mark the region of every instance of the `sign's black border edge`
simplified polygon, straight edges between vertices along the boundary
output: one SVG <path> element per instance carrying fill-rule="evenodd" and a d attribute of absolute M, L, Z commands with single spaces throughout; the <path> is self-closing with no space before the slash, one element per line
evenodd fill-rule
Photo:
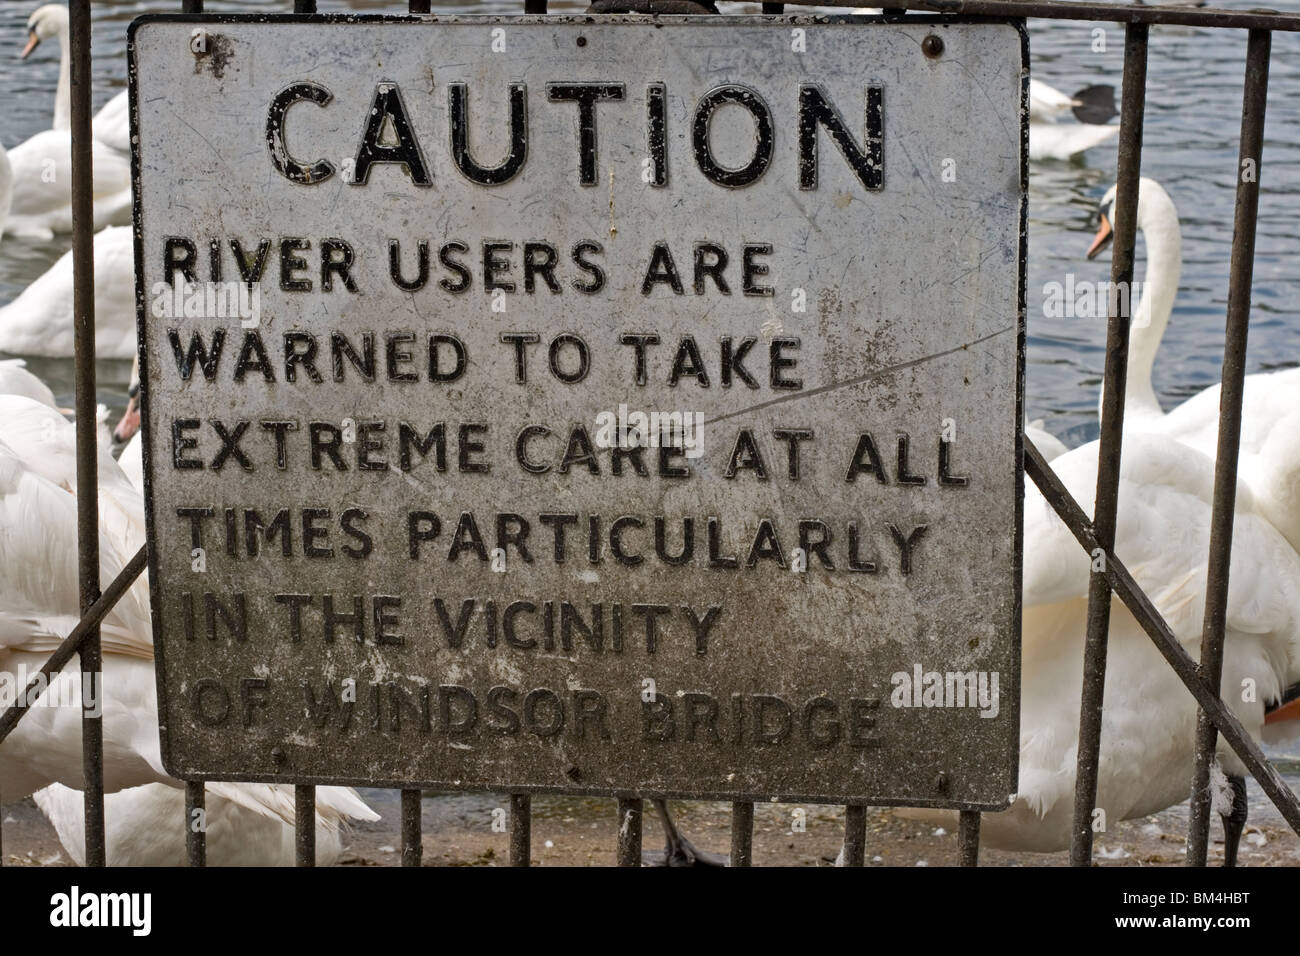
<path fill-rule="evenodd" d="M 459 15 L 170 13 L 152 12 L 135 17 L 127 27 L 127 46 L 132 194 L 132 219 L 140 389 L 141 432 L 152 431 L 145 318 L 138 111 L 138 68 L 135 37 L 138 29 L 151 23 L 384 24 L 415 23 L 474 24 L 671 24 L 675 25 L 799 23 L 821 24 L 1001 24 L 1014 28 L 1021 40 L 1021 145 L 1015 422 L 1014 427 L 1016 465 L 1012 569 L 1014 589 L 1010 650 L 1015 664 L 1015 692 L 1011 695 L 1018 738 L 1020 725 L 1020 670 L 1022 661 L 1025 372 L 1027 337 L 1028 156 L 1029 34 L 1023 17 L 936 14 L 908 15 L 639 15 L 635 14 Z M 153 634 L 161 761 L 164 769 L 176 779 L 197 782 L 237 782 L 360 787 L 382 789 L 418 788 L 459 792 L 489 792 L 493 789 L 448 782 L 421 784 L 400 781 L 266 774 L 231 775 L 184 771 L 174 765 L 167 722 L 164 650 L 155 638 L 161 629 L 155 525 L 152 491 L 152 456 L 148 443 L 141 437 L 151 620 Z M 691 800 L 801 802 L 829 805 L 861 805 L 998 812 L 1010 807 L 1014 793 L 995 803 L 908 799 L 844 798 L 788 793 L 709 792 L 649 789 L 632 791 L 574 786 L 514 785 L 501 788 L 501 792 L 556 793 L 602 797 L 640 797 Z M 1011 748 L 1009 780 L 1019 780 L 1019 746 Z"/>

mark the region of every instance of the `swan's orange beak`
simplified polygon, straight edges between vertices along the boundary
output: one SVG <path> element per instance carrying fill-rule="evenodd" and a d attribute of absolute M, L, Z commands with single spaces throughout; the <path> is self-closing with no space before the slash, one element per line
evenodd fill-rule
<path fill-rule="evenodd" d="M 1112 226 L 1103 212 L 1100 216 L 1100 226 L 1086 254 L 1087 258 L 1091 260 L 1109 243 L 1113 236 Z"/>
<path fill-rule="evenodd" d="M 20 59 L 26 59 L 41 41 L 35 31 L 29 31 L 27 43 L 20 54 Z"/>
<path fill-rule="evenodd" d="M 1288 720 L 1300 720 L 1300 697 L 1297 697 L 1289 702 L 1267 713 L 1264 721 L 1266 725 L 1282 722 Z"/>

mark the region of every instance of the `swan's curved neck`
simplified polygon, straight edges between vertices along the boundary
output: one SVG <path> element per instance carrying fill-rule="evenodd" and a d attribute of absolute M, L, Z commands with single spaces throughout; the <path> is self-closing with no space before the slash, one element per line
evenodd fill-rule
<path fill-rule="evenodd" d="M 1139 287 L 1135 288 L 1128 357 L 1125 420 L 1136 425 L 1144 419 L 1160 419 L 1163 414 L 1152 383 L 1152 373 L 1156 356 L 1173 308 L 1181 276 L 1181 238 L 1177 214 L 1171 202 L 1166 201 L 1157 205 L 1139 226 L 1145 241 L 1146 265 Z"/>
<path fill-rule="evenodd" d="M 61 23 L 58 34 L 58 40 L 60 44 L 60 69 L 55 101 L 53 128 L 59 130 L 70 130 L 70 39 L 68 22 Z"/>

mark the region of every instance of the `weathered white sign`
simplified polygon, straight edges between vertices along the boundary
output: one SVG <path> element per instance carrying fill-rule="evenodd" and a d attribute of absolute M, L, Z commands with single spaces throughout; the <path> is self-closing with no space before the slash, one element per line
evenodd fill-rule
<path fill-rule="evenodd" d="M 1002 807 L 1015 786 L 1018 737 L 1020 445 L 1025 213 L 1025 33 L 1018 23 L 719 18 L 265 19 L 146 17 L 131 34 L 151 568 L 165 760 L 177 776 Z"/>

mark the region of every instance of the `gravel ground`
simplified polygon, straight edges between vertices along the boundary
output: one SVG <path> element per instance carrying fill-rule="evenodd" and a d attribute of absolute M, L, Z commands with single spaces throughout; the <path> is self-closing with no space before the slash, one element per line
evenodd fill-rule
<path fill-rule="evenodd" d="M 423 804 L 425 865 L 503 866 L 507 855 L 507 834 L 493 831 L 494 820 L 503 820 L 507 800 L 488 794 L 428 794 Z M 561 796 L 534 797 L 532 853 L 534 866 L 613 865 L 615 843 L 615 805 L 612 800 Z M 841 807 L 762 804 L 755 808 L 754 865 L 829 866 L 839 849 L 843 824 Z M 877 866 L 950 866 L 958 862 L 956 832 L 900 818 L 885 809 L 868 811 L 867 860 Z M 1123 822 L 1096 841 L 1096 863 L 1106 866 L 1180 865 L 1183 861 L 1187 808 L 1185 804 L 1145 819 Z M 2 808 L 5 865 L 71 865 L 53 830 L 29 799 Z M 368 790 L 362 794 L 384 819 L 357 827 L 350 833 L 341 865 L 394 866 L 400 862 L 399 803 L 394 791 Z M 1300 841 L 1272 810 L 1251 799 L 1253 817 L 1239 852 L 1242 866 L 1300 866 Z M 729 846 L 730 806 L 724 803 L 692 802 L 672 805 L 681 828 L 700 848 L 725 854 Z M 1068 854 L 1015 853 L 984 849 L 980 861 L 986 865 L 1065 865 Z M 648 850 L 662 845 L 662 830 L 647 803 L 644 844 Z M 1222 832 L 1215 823 L 1210 851 L 1212 863 L 1222 860 Z M 803 830 L 792 830 L 798 808 L 803 810 Z"/>

